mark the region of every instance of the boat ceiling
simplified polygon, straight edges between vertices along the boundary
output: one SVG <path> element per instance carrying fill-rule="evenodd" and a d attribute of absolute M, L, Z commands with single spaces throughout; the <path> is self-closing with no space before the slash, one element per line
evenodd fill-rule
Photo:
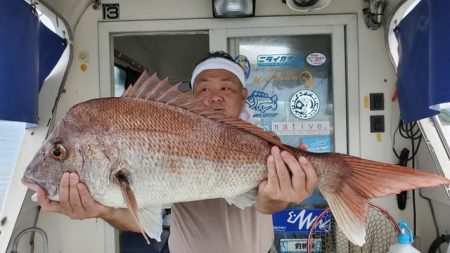
<path fill-rule="evenodd" d="M 78 23 L 86 8 L 91 7 L 96 3 L 98 4 L 101 1 L 89 0 L 41 0 L 41 2 L 49 8 L 54 10 L 55 14 L 56 14 L 65 20 L 73 33 Z M 398 6 L 407 1 L 408 0 L 387 0 L 387 5 L 384 12 L 386 20 L 397 10 Z M 282 0 L 279 0 L 281 4 Z M 338 0 L 332 0 L 335 1 L 340 1 Z M 363 1 L 365 0 L 358 0 Z"/>

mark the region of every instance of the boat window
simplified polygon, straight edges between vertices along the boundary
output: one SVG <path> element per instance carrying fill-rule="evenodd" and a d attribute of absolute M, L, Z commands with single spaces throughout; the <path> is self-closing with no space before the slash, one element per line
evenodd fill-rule
<path fill-rule="evenodd" d="M 0 121 L 0 213 L 2 213 L 2 210 L 6 192 L 11 178 L 12 172 L 15 167 L 16 160 L 18 156 L 21 145 L 25 131 L 25 123 L 18 122 L 4 121 Z"/>
<path fill-rule="evenodd" d="M 442 130 L 439 133 L 445 148 L 447 152 L 448 157 L 450 157 L 450 145 L 449 147 L 450 141 L 450 108 L 445 108 L 447 109 L 441 109 L 441 113 L 438 116 L 438 120 L 434 123 L 437 125 L 436 127 Z"/>

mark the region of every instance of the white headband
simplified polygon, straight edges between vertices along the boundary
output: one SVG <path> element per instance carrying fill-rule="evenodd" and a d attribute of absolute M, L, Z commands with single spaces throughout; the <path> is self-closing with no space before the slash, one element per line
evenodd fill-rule
<path fill-rule="evenodd" d="M 193 72 L 191 80 L 191 87 L 193 90 L 194 83 L 196 78 L 201 72 L 205 70 L 216 69 L 222 69 L 227 70 L 233 73 L 240 81 L 243 87 L 245 87 L 245 75 L 243 70 L 238 64 L 231 61 L 223 58 L 218 57 L 216 58 L 211 58 L 204 61 L 197 65 Z"/>

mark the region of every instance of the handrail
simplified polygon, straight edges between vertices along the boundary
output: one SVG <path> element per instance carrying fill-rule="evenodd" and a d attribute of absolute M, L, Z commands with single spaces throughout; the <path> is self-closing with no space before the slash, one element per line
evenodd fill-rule
<path fill-rule="evenodd" d="M 44 253 L 48 253 L 48 238 L 46 233 L 43 229 L 36 227 L 30 227 L 21 231 L 15 238 L 13 242 L 12 250 L 9 252 L 13 253 L 17 253 L 17 250 L 18 244 L 21 238 L 26 234 L 32 232 L 37 232 L 42 236 L 43 240 Z"/>

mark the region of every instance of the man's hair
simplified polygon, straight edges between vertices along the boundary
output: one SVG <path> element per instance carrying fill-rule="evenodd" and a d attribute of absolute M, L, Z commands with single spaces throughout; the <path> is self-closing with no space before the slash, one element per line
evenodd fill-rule
<path fill-rule="evenodd" d="M 235 61 L 231 55 L 226 52 L 222 51 L 212 51 L 214 52 L 209 52 L 206 57 L 202 59 L 198 62 L 197 62 L 196 66 L 200 64 L 202 62 L 212 58 L 221 58 L 226 59 L 240 66 L 241 66 L 240 64 Z"/>

